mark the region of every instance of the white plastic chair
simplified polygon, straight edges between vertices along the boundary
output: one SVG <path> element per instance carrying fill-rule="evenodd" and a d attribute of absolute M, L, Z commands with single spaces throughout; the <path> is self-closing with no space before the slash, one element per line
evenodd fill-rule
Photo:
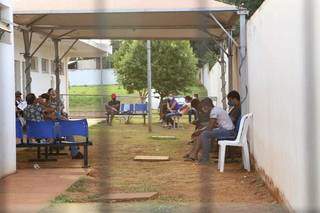
<path fill-rule="evenodd" d="M 248 171 L 250 171 L 250 166 L 249 149 L 247 139 L 247 135 L 249 124 L 253 115 L 254 114 L 250 113 L 245 115 L 241 118 L 241 119 L 237 136 L 235 140 L 222 140 L 218 141 L 219 147 L 219 153 L 218 168 L 222 173 L 224 170 L 225 156 L 226 146 L 235 146 L 242 147 L 242 157 L 244 168 Z"/>

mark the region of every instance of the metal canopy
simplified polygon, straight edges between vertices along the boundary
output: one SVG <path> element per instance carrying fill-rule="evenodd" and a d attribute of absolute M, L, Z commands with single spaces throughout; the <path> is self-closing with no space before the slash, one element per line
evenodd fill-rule
<path fill-rule="evenodd" d="M 53 30 L 51 37 L 59 39 L 163 39 L 202 39 L 209 38 L 213 36 L 220 39 L 225 38 L 225 33 L 217 23 L 213 22 L 210 13 L 213 13 L 225 29 L 231 29 L 234 25 L 239 16 L 237 15 L 238 7 L 212 0 L 108 0 L 27 0 L 13 0 L 14 6 L 14 22 L 19 25 L 26 26 L 32 31 L 46 34 Z"/>

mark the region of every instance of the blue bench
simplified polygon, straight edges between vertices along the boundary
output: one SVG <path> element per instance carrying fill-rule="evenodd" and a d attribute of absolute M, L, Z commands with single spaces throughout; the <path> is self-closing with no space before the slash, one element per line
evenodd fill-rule
<path fill-rule="evenodd" d="M 26 144 L 23 140 L 23 133 L 21 123 L 18 121 L 16 121 L 16 138 L 20 140 L 20 143 L 15 146 L 18 148 L 30 148 L 35 147 L 38 149 L 37 154 L 37 161 L 42 161 L 41 156 L 41 147 L 45 147 L 45 161 L 52 160 L 48 158 L 48 147 L 57 148 L 57 154 L 60 147 L 65 145 L 70 146 L 75 145 L 80 146 L 84 146 L 84 167 L 87 168 L 88 166 L 88 146 L 93 144 L 89 141 L 88 132 L 88 125 L 86 119 L 82 120 L 70 120 L 48 121 L 27 121 L 26 127 L 27 131 L 27 137 Z M 83 141 L 68 141 L 67 138 L 72 138 L 75 136 L 81 136 L 86 139 Z"/>
<path fill-rule="evenodd" d="M 146 117 L 148 113 L 148 109 L 147 104 L 141 103 L 137 103 L 139 104 L 121 104 L 120 106 L 120 110 L 118 116 L 123 119 L 124 119 L 127 124 L 133 116 L 143 116 L 144 122 L 145 125 L 146 123 Z"/>

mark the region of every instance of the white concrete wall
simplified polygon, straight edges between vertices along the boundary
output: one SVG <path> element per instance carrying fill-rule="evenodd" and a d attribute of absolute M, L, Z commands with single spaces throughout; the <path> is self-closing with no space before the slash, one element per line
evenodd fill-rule
<path fill-rule="evenodd" d="M 298 212 L 305 211 L 308 207 L 308 196 L 313 194 L 307 191 L 309 184 L 313 184 L 311 188 L 319 190 L 320 179 L 316 179 L 318 184 L 311 183 L 308 174 L 307 168 L 309 155 L 312 151 L 313 147 L 307 147 L 311 142 L 306 139 L 308 124 L 312 124 L 313 129 L 319 129 L 320 121 L 319 117 L 320 103 L 316 94 L 313 101 L 317 101 L 318 105 L 314 105 L 316 112 L 308 111 L 313 108 L 306 101 L 307 94 L 311 92 L 320 93 L 319 71 L 313 79 L 316 84 L 316 90 L 310 91 L 306 90 L 310 85 L 306 77 L 311 70 L 306 69 L 307 61 L 305 41 L 309 33 L 305 30 L 306 24 L 303 19 L 307 16 L 304 10 L 304 0 L 267 0 L 248 22 L 248 69 L 249 79 L 248 83 L 249 93 L 249 108 L 254 115 L 250 143 L 252 152 L 259 168 L 263 170 L 272 180 L 275 186 L 279 188 L 289 206 Z M 319 51 L 311 54 L 317 62 L 317 71 L 320 67 L 319 61 L 320 57 Z M 318 35 L 316 38 L 319 40 L 320 17 L 314 19 Z M 320 141 L 319 133 L 314 130 L 312 134 L 318 134 L 314 141 Z M 318 119 L 313 123 L 307 119 L 311 112 L 311 118 Z M 315 165 L 312 170 L 316 172 L 319 166 Z M 317 50 L 320 49 L 319 42 L 317 42 Z M 319 1 L 317 1 L 317 7 L 319 12 Z M 319 158 L 315 162 L 320 162 Z"/>
<path fill-rule="evenodd" d="M 80 70 L 90 70 L 94 69 L 93 70 L 97 69 L 97 59 L 88 59 L 84 60 L 81 60 L 77 61 L 77 68 Z"/>
<path fill-rule="evenodd" d="M 12 33 L 9 37 L 9 43 L 4 43 L 0 41 L 0 82 L 1 88 L 0 93 L 1 99 L 4 101 L 0 105 L 0 168 L 0 178 L 11 173 L 15 172 L 16 168 L 16 153 L 15 142 L 16 144 L 15 135 L 15 117 L 14 94 L 14 64 L 13 37 Z M 11 0 L 0 0 L 1 14 L 1 18 L 12 21 Z"/>
<path fill-rule="evenodd" d="M 222 100 L 223 98 L 221 90 L 222 86 L 221 73 L 221 67 L 219 63 L 217 62 L 209 71 L 209 65 L 207 64 L 202 68 L 201 75 L 201 82 L 207 90 L 208 93 L 208 97 L 216 97 L 216 103 L 214 103 L 218 106 L 223 107 Z M 226 66 L 226 73 L 225 77 L 226 83 L 226 95 L 228 92 L 228 71 L 227 73 L 228 66 Z"/>
<path fill-rule="evenodd" d="M 71 86 L 94 85 L 102 85 L 100 84 L 107 85 L 111 85 L 118 84 L 117 79 L 117 77 L 114 69 L 105 69 L 101 70 L 68 70 L 69 76 L 70 87 Z"/>

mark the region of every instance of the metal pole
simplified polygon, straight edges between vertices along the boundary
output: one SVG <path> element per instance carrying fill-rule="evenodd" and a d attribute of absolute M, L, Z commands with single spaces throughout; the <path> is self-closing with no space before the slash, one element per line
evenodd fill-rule
<path fill-rule="evenodd" d="M 229 92 L 233 90 L 233 55 L 232 46 L 232 42 L 230 38 L 229 37 L 227 41 L 228 49 L 228 86 Z M 230 35 L 232 36 L 232 31 L 230 31 Z"/>
<path fill-rule="evenodd" d="M 246 16 L 248 15 L 248 11 L 245 9 L 239 9 L 238 13 L 240 17 L 240 31 L 239 38 L 240 42 L 239 51 L 239 63 L 240 83 L 240 92 L 242 100 L 242 109 L 243 113 L 248 113 L 249 109 L 248 94 L 248 75 L 247 71 L 246 50 L 247 46 L 246 41 Z"/>
<path fill-rule="evenodd" d="M 56 85 L 56 89 L 57 97 L 61 98 L 60 97 L 60 66 L 59 49 L 59 40 L 55 39 L 53 41 L 54 45 L 55 57 L 54 63 L 55 65 L 55 69 Z"/>
<path fill-rule="evenodd" d="M 25 62 L 25 69 L 26 83 L 25 88 L 26 94 L 31 93 L 31 84 L 32 80 L 31 75 L 31 54 L 30 56 L 31 39 L 30 32 L 25 30 L 23 30 L 23 35 L 25 50 L 24 56 Z"/>
<path fill-rule="evenodd" d="M 151 109 L 152 103 L 152 76 L 151 59 L 151 42 L 149 39 L 147 42 L 147 69 L 148 93 L 148 128 L 149 132 L 152 132 L 152 107 Z"/>
<path fill-rule="evenodd" d="M 103 61 L 102 63 L 103 57 L 100 56 L 100 81 L 102 86 L 104 82 L 103 81 Z"/>
<path fill-rule="evenodd" d="M 221 73 L 221 87 L 222 101 L 221 99 L 223 107 L 226 111 L 227 107 L 226 100 L 226 71 L 225 66 L 224 51 L 223 52 L 220 48 L 220 59 L 219 63 L 220 61 Z M 224 43 L 222 40 L 221 44 L 223 47 L 223 43 Z"/>

